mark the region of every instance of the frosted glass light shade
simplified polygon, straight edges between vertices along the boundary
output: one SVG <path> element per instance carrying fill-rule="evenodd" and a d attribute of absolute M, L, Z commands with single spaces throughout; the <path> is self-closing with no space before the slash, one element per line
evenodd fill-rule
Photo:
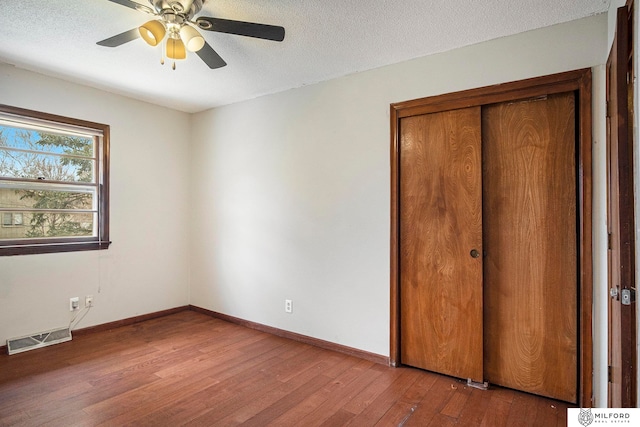
<path fill-rule="evenodd" d="M 177 38 L 178 39 L 172 38 L 168 38 L 166 44 L 166 56 L 171 59 L 177 60 L 186 59 L 186 53 L 185 46 L 181 39 Z"/>
<path fill-rule="evenodd" d="M 200 34 L 197 30 L 192 27 L 188 25 L 184 25 L 180 30 L 180 36 L 186 47 L 189 51 L 194 52 L 198 51 L 204 46 L 205 42 L 204 38 Z"/>
<path fill-rule="evenodd" d="M 160 21 L 152 20 L 139 27 L 139 31 L 141 36 L 149 45 L 154 46 L 158 45 L 164 37 L 166 32 L 164 25 Z"/>

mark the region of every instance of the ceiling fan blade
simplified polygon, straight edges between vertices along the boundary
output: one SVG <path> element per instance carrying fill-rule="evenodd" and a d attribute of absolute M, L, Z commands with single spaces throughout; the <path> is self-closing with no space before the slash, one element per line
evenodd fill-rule
<path fill-rule="evenodd" d="M 283 27 L 247 22 L 207 17 L 198 17 L 195 22 L 201 30 L 205 30 L 245 36 L 276 41 L 283 41 L 285 34 L 285 30 Z"/>
<path fill-rule="evenodd" d="M 154 11 L 150 7 L 142 5 L 133 1 L 129 0 L 106 0 L 127 7 L 144 12 L 152 14 L 154 14 Z"/>
<path fill-rule="evenodd" d="M 97 43 L 98 45 L 108 47 L 116 47 L 138 38 L 140 35 L 138 27 L 130 30 L 116 35 L 98 42 Z"/>
<path fill-rule="evenodd" d="M 204 46 L 199 50 L 195 53 L 212 69 L 220 68 L 227 65 L 226 63 L 218 54 L 209 44 L 205 42 Z"/>

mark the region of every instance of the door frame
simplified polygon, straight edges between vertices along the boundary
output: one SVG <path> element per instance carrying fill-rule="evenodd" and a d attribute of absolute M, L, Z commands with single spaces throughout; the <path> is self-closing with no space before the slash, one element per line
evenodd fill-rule
<path fill-rule="evenodd" d="M 629 113 L 634 111 L 633 83 L 634 73 L 634 1 L 630 0 L 625 5 L 617 9 L 616 26 L 613 42 L 606 66 L 607 134 L 607 230 L 610 235 L 608 289 L 619 284 L 619 290 L 636 290 L 635 239 L 634 172 L 634 145 L 633 118 Z M 608 302 L 608 395 L 607 400 L 608 406 L 637 407 L 637 359 L 636 302 L 622 306 L 619 297 L 609 297 Z M 617 164 L 612 164 L 611 152 L 615 142 Z M 618 265 L 612 266 L 612 250 L 616 250 Z M 617 183 L 612 182 L 611 168 L 615 168 Z M 617 200 L 611 198 L 612 190 L 617 185 Z M 617 228 L 612 228 L 613 212 L 617 218 Z M 614 283 L 614 270 L 619 283 Z"/>
<path fill-rule="evenodd" d="M 592 227 L 592 78 L 590 68 L 474 89 L 391 104 L 390 109 L 390 158 L 391 162 L 390 259 L 390 366 L 398 366 L 402 364 L 400 349 L 400 268 L 399 215 L 401 207 L 399 203 L 400 155 L 400 122 L 402 118 L 448 110 L 477 106 L 566 92 L 574 92 L 576 96 L 577 138 L 577 194 L 578 244 L 578 402 L 582 407 L 592 407 L 593 395 L 593 382 L 592 378 L 593 362 L 592 316 L 593 294 Z"/>

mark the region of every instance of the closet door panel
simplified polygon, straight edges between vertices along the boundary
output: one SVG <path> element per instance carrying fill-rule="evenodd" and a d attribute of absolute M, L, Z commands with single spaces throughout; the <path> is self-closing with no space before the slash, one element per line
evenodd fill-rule
<path fill-rule="evenodd" d="M 484 106 L 482 114 L 483 166 L 483 223 L 485 250 L 484 271 L 484 363 L 485 379 L 491 383 L 571 402 L 577 402 L 577 297 L 578 281 L 577 270 L 576 167 L 575 102 L 573 92 L 542 98 Z"/>
<path fill-rule="evenodd" d="M 481 107 L 469 108 L 403 118 L 400 124 L 400 293 L 401 360 L 404 364 L 475 381 L 482 381 L 482 256 L 471 256 L 472 249 L 482 253 L 481 117 Z"/>

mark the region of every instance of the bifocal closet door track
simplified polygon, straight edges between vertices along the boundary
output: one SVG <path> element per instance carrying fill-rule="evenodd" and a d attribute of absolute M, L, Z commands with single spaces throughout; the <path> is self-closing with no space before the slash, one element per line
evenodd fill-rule
<path fill-rule="evenodd" d="M 482 353 L 482 259 L 470 256 L 470 250 L 482 251 L 482 201 L 480 143 L 480 106 L 405 118 L 401 125 L 401 142 L 402 146 L 401 215 L 401 300 L 412 302 L 403 306 L 401 318 L 403 363 L 480 382 L 483 376 Z"/>
<path fill-rule="evenodd" d="M 483 107 L 482 122 L 483 164 L 483 220 L 485 257 L 484 272 L 484 377 L 491 383 L 571 402 L 577 402 L 577 257 L 575 139 L 575 115 L 574 94 L 570 92 L 547 97 L 495 104 Z"/>
<path fill-rule="evenodd" d="M 409 365 L 475 381 L 483 381 L 592 407 L 592 343 L 591 339 L 592 275 L 591 244 L 591 71 L 583 70 L 391 105 L 392 150 L 391 155 L 391 363 Z"/>

